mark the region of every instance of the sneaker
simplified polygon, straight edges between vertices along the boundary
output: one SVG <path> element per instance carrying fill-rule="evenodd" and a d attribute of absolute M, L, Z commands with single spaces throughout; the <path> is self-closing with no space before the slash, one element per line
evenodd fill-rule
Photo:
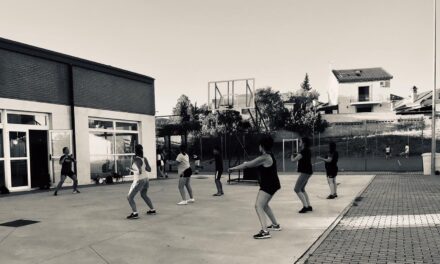
<path fill-rule="evenodd" d="M 156 215 L 156 211 L 154 208 L 153 210 L 149 210 L 145 213 L 148 215 Z"/>
<path fill-rule="evenodd" d="M 307 207 L 303 207 L 298 213 L 303 214 L 301 213 L 305 213 L 309 210 L 308 209 Z"/>
<path fill-rule="evenodd" d="M 130 219 L 138 219 L 139 217 L 138 218 L 138 213 L 131 213 L 130 215 L 125 218 Z"/>
<path fill-rule="evenodd" d="M 333 195 L 335 199 L 336 198 L 339 196 L 336 194 Z"/>
<path fill-rule="evenodd" d="M 177 203 L 177 205 L 186 205 L 189 203 L 185 200 L 180 201 L 182 202 Z"/>
<path fill-rule="evenodd" d="M 256 239 L 264 239 L 271 238 L 271 236 L 269 232 L 267 231 L 262 230 L 257 234 L 256 234 L 253 236 L 255 240 Z"/>
<path fill-rule="evenodd" d="M 273 224 L 267 227 L 267 228 L 273 231 L 281 231 L 282 229 L 280 225 L 281 224 L 275 225 Z"/>
<path fill-rule="evenodd" d="M 219 193 L 215 193 L 217 194 L 213 194 L 213 196 L 221 196 L 223 194 Z"/>
<path fill-rule="evenodd" d="M 335 196 L 331 194 L 325 199 L 334 199 L 335 197 Z"/>
<path fill-rule="evenodd" d="M 74 190 L 73 193 L 76 194 L 80 193 L 80 191 L 78 190 Z"/>
<path fill-rule="evenodd" d="M 313 210 L 312 206 L 310 206 L 306 208 L 308 212 L 309 211 L 313 211 Z"/>
<path fill-rule="evenodd" d="M 195 199 L 194 198 L 190 198 L 190 199 L 186 201 L 189 203 L 194 203 L 195 201 Z"/>

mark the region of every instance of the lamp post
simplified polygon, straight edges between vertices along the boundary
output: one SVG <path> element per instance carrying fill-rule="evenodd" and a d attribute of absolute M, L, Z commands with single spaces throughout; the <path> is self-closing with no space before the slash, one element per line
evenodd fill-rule
<path fill-rule="evenodd" d="M 431 120 L 432 118 L 431 125 L 431 175 L 435 175 L 435 166 L 436 144 L 436 109 L 436 101 L 437 97 L 436 92 L 436 41 L 436 27 L 437 29 L 436 20 L 436 0 L 433 0 L 434 24 L 433 48 L 434 48 L 433 65 L 433 79 L 432 102 L 432 115 Z"/>

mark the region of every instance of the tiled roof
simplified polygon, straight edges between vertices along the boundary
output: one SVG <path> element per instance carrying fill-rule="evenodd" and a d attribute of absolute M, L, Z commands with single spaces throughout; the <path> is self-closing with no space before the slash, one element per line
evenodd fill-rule
<path fill-rule="evenodd" d="M 367 68 L 357 69 L 335 70 L 332 71 L 339 83 L 364 82 L 371 81 L 379 81 L 390 80 L 394 77 L 387 72 L 382 68 L 378 67 L 376 68 Z"/>

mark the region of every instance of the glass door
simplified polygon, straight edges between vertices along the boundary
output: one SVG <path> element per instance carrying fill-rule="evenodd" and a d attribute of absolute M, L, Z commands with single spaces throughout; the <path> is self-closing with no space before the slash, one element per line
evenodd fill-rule
<path fill-rule="evenodd" d="M 50 148 L 49 146 L 50 154 L 50 170 L 52 183 L 58 182 L 60 178 L 61 169 L 61 165 L 59 163 L 60 158 L 63 154 L 63 148 L 68 147 L 72 153 L 73 152 L 72 135 L 72 130 L 49 130 L 49 140 Z"/>
<path fill-rule="evenodd" d="M 9 133 L 10 167 L 11 180 L 10 182 L 12 190 L 27 189 L 30 187 L 29 157 L 29 153 L 28 130 L 20 130 L 10 130 Z"/>

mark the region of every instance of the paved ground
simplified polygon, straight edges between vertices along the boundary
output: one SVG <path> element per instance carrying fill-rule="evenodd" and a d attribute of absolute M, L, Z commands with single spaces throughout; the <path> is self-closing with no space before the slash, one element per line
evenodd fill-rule
<path fill-rule="evenodd" d="M 311 256 L 307 259 L 305 263 L 432 263 L 440 263 L 440 177 L 434 177 L 418 175 L 378 175 L 361 196 L 363 199 L 350 209 L 341 221 Z"/>
<path fill-rule="evenodd" d="M 0 223 L 20 219 L 36 220 L 41 222 L 17 228 L 0 226 L 0 262 L 9 264 L 18 263 L 82 263 L 131 263 L 262 263 L 293 263 L 323 232 L 336 218 L 340 213 L 369 182 L 373 176 L 340 176 L 340 197 L 336 200 L 325 200 L 328 190 L 325 175 L 313 175 L 309 187 L 315 212 L 303 215 L 295 213 L 301 206 L 297 198 L 293 195 L 292 188 L 297 176 L 287 175 L 281 177 L 283 189 L 279 192 L 272 202 L 273 209 L 284 229 L 280 232 L 274 233 L 271 240 L 253 240 L 252 235 L 260 229 L 253 205 L 258 187 L 254 185 L 225 185 L 225 196 L 217 198 L 211 196 L 215 188 L 211 177 L 193 178 L 193 186 L 197 200 L 195 204 L 180 207 L 174 204 L 179 200 L 176 179 L 152 181 L 150 194 L 159 212 L 156 216 L 143 215 L 137 220 L 126 220 L 125 216 L 129 213 L 129 207 L 125 198 L 129 185 L 123 184 L 84 188 L 81 194 L 75 195 L 69 190 L 63 190 L 57 198 L 46 192 L 0 198 Z M 142 202 L 137 198 L 139 208 Z"/>

